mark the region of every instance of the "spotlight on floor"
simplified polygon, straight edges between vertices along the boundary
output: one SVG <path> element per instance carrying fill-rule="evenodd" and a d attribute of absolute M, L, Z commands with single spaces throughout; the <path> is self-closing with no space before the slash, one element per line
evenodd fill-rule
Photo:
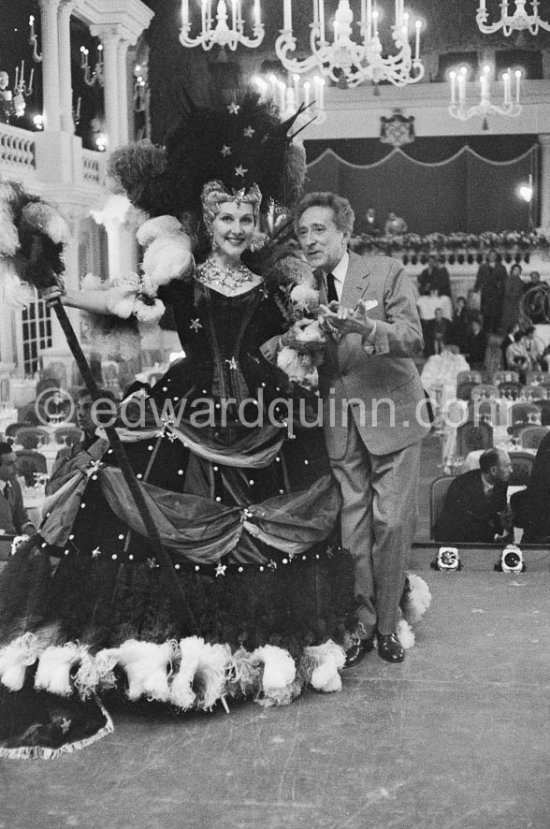
<path fill-rule="evenodd" d="M 520 548 L 516 545 L 510 544 L 505 547 L 501 554 L 500 560 L 494 567 L 495 571 L 507 573 L 517 573 L 524 572 L 526 568 L 523 558 L 523 554 Z"/>
<path fill-rule="evenodd" d="M 452 547 L 440 547 L 435 560 L 431 565 L 433 569 L 443 571 L 454 571 L 462 569 L 458 548 Z"/>

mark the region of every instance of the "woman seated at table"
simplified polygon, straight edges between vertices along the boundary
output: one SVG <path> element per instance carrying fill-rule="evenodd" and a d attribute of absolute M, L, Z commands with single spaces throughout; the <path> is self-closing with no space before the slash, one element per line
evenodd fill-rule
<path fill-rule="evenodd" d="M 437 519 L 432 532 L 434 540 L 445 542 L 459 542 L 482 543 L 502 542 L 508 539 L 511 529 L 511 522 L 507 510 L 507 484 L 512 468 L 510 457 L 506 451 L 493 448 L 485 451 L 481 456 L 479 462 L 479 469 L 471 470 L 455 478 L 448 489 L 442 511 Z"/>

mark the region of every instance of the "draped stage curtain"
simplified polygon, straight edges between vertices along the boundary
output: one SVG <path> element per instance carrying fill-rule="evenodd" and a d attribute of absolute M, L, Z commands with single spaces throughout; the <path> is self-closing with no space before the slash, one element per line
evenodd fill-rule
<path fill-rule="evenodd" d="M 538 175 L 538 144 L 534 144 L 532 135 L 529 147 L 510 159 L 501 147 L 491 160 L 466 144 L 456 150 L 456 142 L 447 142 L 447 149 L 452 149 L 453 153 L 441 159 L 443 139 L 432 149 L 430 161 L 411 156 L 414 144 L 407 146 L 407 153 L 400 149 L 387 150 L 386 146 L 376 142 L 387 154 L 381 158 L 374 158 L 380 151 L 372 147 L 370 161 L 359 163 L 361 146 L 371 142 L 339 142 L 331 147 L 325 142 L 306 142 L 308 161 L 306 191 L 329 190 L 345 196 L 351 203 L 358 219 L 363 216 L 368 207 L 374 207 L 379 221 L 383 225 L 388 212 L 392 210 L 407 222 L 409 232 L 421 234 L 436 232 L 464 232 L 478 234 L 485 231 L 529 230 L 530 208 L 518 195 L 518 186 L 527 183 L 530 173 L 536 186 Z M 531 214 L 536 224 L 537 206 L 531 205 Z M 427 157 L 430 153 L 417 151 L 414 155 Z"/>

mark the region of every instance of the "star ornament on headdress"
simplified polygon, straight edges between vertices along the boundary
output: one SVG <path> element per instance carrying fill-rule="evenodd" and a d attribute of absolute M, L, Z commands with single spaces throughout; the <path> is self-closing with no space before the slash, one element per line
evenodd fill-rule
<path fill-rule="evenodd" d="M 216 568 L 215 573 L 216 577 L 221 576 L 225 576 L 226 571 L 227 569 L 227 565 L 222 565 L 224 564 L 219 563 Z"/>
<path fill-rule="evenodd" d="M 235 167 L 235 175 L 237 176 L 244 177 L 245 175 L 248 171 L 248 169 L 243 167 L 242 164 L 237 167 Z"/>
<path fill-rule="evenodd" d="M 253 127 L 249 125 L 243 131 L 243 135 L 248 138 L 252 138 L 256 131 Z"/>
<path fill-rule="evenodd" d="M 232 151 L 230 146 L 224 144 L 221 149 L 220 153 L 223 157 L 227 157 L 231 155 Z"/>
<path fill-rule="evenodd" d="M 228 111 L 231 115 L 237 115 L 239 112 L 241 107 L 237 104 L 234 102 L 227 107 Z"/>

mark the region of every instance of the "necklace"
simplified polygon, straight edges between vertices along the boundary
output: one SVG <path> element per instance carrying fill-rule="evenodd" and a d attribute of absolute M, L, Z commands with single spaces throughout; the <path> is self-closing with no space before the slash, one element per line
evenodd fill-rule
<path fill-rule="evenodd" d="M 231 290 L 238 288 L 254 279 L 254 275 L 246 266 L 242 264 L 235 268 L 229 266 L 222 268 L 214 259 L 209 259 L 197 268 L 198 278 L 201 283 L 225 288 Z"/>

